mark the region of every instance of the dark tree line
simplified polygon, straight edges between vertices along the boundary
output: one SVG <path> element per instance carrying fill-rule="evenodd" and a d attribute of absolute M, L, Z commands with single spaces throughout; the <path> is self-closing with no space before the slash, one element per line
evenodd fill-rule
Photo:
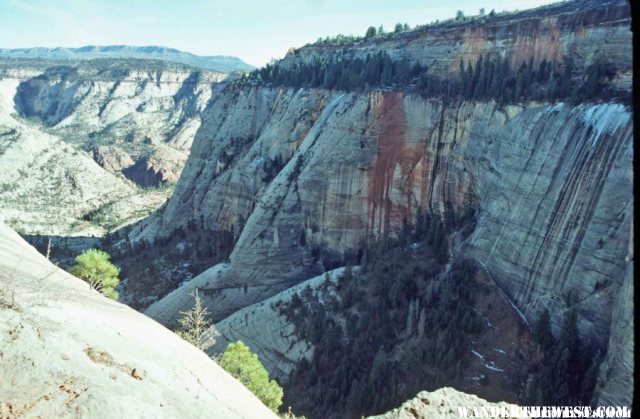
<path fill-rule="evenodd" d="M 469 263 L 454 263 L 449 275 L 443 277 L 438 275 L 448 261 L 448 252 L 438 250 L 459 223 L 465 222 L 450 207 L 450 213 L 432 216 L 422 211 L 415 225 L 406 224 L 398 238 L 385 237 L 365 247 L 362 252 L 361 268 L 357 272 L 347 267 L 332 290 L 328 280 L 316 292 L 309 287 L 286 303 L 282 303 L 277 307 L 295 326 L 297 334 L 314 345 L 313 359 L 309 362 L 303 360 L 293 373 L 286 387 L 286 400 L 296 411 L 311 417 L 357 418 L 386 411 L 422 390 L 431 390 L 447 385 L 461 384 L 464 369 L 469 365 L 472 336 L 482 332 L 485 323 L 473 308 L 473 293 L 468 286 L 477 268 Z M 408 317 L 416 316 L 421 310 L 423 319 L 408 326 Z M 323 303 L 315 296 L 321 292 Z"/>
<path fill-rule="evenodd" d="M 425 96 L 470 99 L 493 99 L 502 103 L 511 103 L 526 100 L 556 101 L 565 100 L 576 102 L 606 98 L 615 94 L 607 86 L 617 72 L 613 65 L 604 61 L 597 61 L 586 68 L 584 76 L 576 76 L 572 59 L 566 58 L 561 62 L 542 61 L 536 66 L 532 60 L 523 63 L 514 71 L 508 58 L 486 54 L 473 63 L 460 61 L 458 75 L 443 77 L 432 72 L 428 67 L 405 60 L 392 60 L 388 54 L 382 51 L 375 54 L 368 54 L 364 59 L 343 57 L 339 55 L 328 60 L 317 57 L 307 62 L 297 62 L 287 68 L 278 63 L 270 64 L 247 75 L 244 81 L 251 80 L 277 86 L 310 87 L 351 91 L 386 88 L 392 88 L 420 93 Z"/>
<path fill-rule="evenodd" d="M 267 83 L 284 86 L 294 86 L 321 87 L 326 89 L 355 90 L 366 88 L 400 86 L 408 86 L 411 79 L 415 79 L 423 70 L 421 66 L 417 65 L 411 66 L 408 60 L 392 61 L 388 54 L 382 52 L 365 57 L 367 59 L 336 59 L 329 61 L 316 58 L 308 62 L 297 62 L 290 68 L 285 68 L 278 64 L 268 64 L 264 67 L 253 72 L 249 77 Z"/>
<path fill-rule="evenodd" d="M 578 334 L 576 310 L 572 310 L 567 314 L 560 336 L 556 339 L 551 331 L 551 320 L 549 312 L 546 310 L 535 325 L 533 337 L 542 349 L 543 357 L 539 371 L 533 376 L 527 387 L 527 398 L 532 405 L 588 405 L 591 400 L 595 386 L 599 367 L 603 357 L 598 353 L 594 354 L 582 340 Z"/>
<path fill-rule="evenodd" d="M 215 264 L 228 259 L 235 242 L 234 228 L 242 229 L 243 225 L 233 226 L 231 231 L 223 230 L 213 230 L 197 224 L 192 220 L 185 225 L 176 228 L 169 235 L 157 238 L 153 242 L 143 239 L 136 242 L 130 242 L 127 238 L 125 229 L 124 235 L 106 235 L 100 246 L 112 253 L 113 262 L 123 267 L 121 276 L 129 279 L 126 284 L 128 292 L 134 295 L 152 295 L 160 298 L 178 287 L 181 281 L 192 278 Z M 131 305 L 138 308 L 137 303 L 133 301 Z M 241 218 L 237 224 L 244 223 Z"/>

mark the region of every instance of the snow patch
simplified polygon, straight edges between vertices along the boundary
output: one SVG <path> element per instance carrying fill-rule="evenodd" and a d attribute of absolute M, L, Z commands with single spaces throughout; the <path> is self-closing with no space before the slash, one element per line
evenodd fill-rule
<path fill-rule="evenodd" d="M 515 311 L 518 313 L 521 318 L 525 323 L 525 324 L 529 325 L 529 324 L 526 318 L 519 308 L 508 298 L 507 299 Z"/>
<path fill-rule="evenodd" d="M 499 368 L 495 365 L 494 361 L 490 361 L 486 360 L 485 359 L 481 354 L 474 350 L 471 350 L 471 354 L 472 353 L 479 358 L 482 362 L 484 367 L 490 370 L 498 372 L 503 372 L 504 370 L 500 368 Z"/>
<path fill-rule="evenodd" d="M 503 372 L 504 370 L 497 367 L 495 365 L 493 362 L 488 363 L 490 364 L 484 364 L 484 366 L 488 369 L 499 372 Z"/>

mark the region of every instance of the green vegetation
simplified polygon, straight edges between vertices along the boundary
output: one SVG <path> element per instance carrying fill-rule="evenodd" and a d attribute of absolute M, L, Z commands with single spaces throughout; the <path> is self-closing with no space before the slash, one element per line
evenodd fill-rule
<path fill-rule="evenodd" d="M 469 224 L 474 213 L 455 214 L 449 203 L 443 213 L 432 215 L 420 209 L 415 227 L 406 223 L 398 239 L 387 237 L 366 246 L 361 252 L 361 268 L 357 271 L 348 266 L 333 286 L 329 280 L 315 291 L 308 287 L 287 302 L 276 306 L 295 326 L 297 335 L 314 346 L 313 359 L 309 362 L 303 360 L 291 375 L 284 400 L 309 417 L 357 418 L 386 411 L 423 390 L 430 390 L 449 385 L 462 385 L 463 372 L 470 362 L 471 340 L 484 329 L 484 320 L 473 308 L 474 300 L 471 282 L 476 270 L 475 265 L 467 262 L 453 261 L 451 270 L 445 273 L 445 266 L 449 261 L 448 242 L 451 234 Z"/>
<path fill-rule="evenodd" d="M 267 371 L 259 360 L 256 354 L 251 353 L 248 347 L 241 341 L 229 344 L 220 361 L 220 366 L 237 379 L 259 398 L 262 402 L 276 413 L 282 403 L 283 391 L 276 381 L 270 379 Z"/>
<path fill-rule="evenodd" d="M 366 31 L 364 36 L 338 34 L 334 36 L 321 37 L 316 41 L 315 45 L 326 45 L 337 46 L 360 42 L 364 40 L 370 40 L 374 38 L 390 38 L 411 30 L 417 31 L 443 27 L 449 27 L 470 22 L 476 22 L 485 23 L 488 16 L 484 12 L 484 8 L 481 8 L 478 15 L 474 16 L 464 16 L 463 11 L 458 10 L 454 18 L 447 19 L 442 21 L 436 20 L 430 23 L 416 26 L 412 29 L 407 23 L 397 23 L 394 27 L 394 31 L 385 31 L 381 24 L 377 29 L 372 25 Z M 488 17 L 495 18 L 496 12 L 492 9 Z M 508 15 L 514 13 L 506 12 L 502 12 L 501 15 Z"/>
<path fill-rule="evenodd" d="M 209 267 L 226 260 L 231 252 L 236 236 L 235 231 L 242 231 L 244 221 L 241 216 L 236 225 L 232 225 L 230 230 L 214 230 L 207 227 L 202 217 L 196 222 L 192 220 L 185 225 L 177 227 L 169 235 L 150 241 L 143 239 L 133 243 L 127 238 L 133 226 L 128 226 L 111 235 L 105 236 L 102 246 L 112 252 L 114 260 L 123 267 L 122 275 L 131 278 L 127 283 L 127 291 L 130 295 L 161 298 L 179 286 L 181 282 L 202 272 Z M 144 305 L 139 305 L 134 308 L 140 308 Z"/>
<path fill-rule="evenodd" d="M 204 352 L 215 344 L 215 338 L 218 334 L 212 322 L 208 319 L 209 315 L 207 308 L 202 305 L 202 301 L 197 288 L 192 295 L 194 298 L 194 305 L 192 309 L 180 312 L 180 317 L 179 322 L 180 328 L 175 332 L 185 340 Z"/>
<path fill-rule="evenodd" d="M 115 289 L 119 282 L 118 276 L 120 269 L 110 262 L 110 255 L 103 251 L 96 249 L 88 249 L 76 257 L 76 264 L 70 268 L 70 272 L 74 275 L 84 280 L 89 283 L 91 287 L 106 296 L 115 300 L 118 298 L 118 293 Z"/>
<path fill-rule="evenodd" d="M 566 317 L 560 337 L 556 340 L 551 331 L 551 320 L 548 310 L 545 310 L 534 327 L 534 339 L 541 347 L 543 354 L 540 368 L 527 385 L 527 398 L 529 403 L 536 405 L 560 405 L 565 406 L 588 405 L 591 400 L 595 386 L 597 375 L 602 358 L 600 353 L 594 354 L 579 336 L 577 326 L 577 314 L 575 310 L 570 310 Z"/>
<path fill-rule="evenodd" d="M 309 61 L 296 63 L 285 69 L 276 63 L 270 64 L 247 75 L 239 82 L 252 80 L 278 86 L 313 87 L 353 91 L 384 88 L 391 88 L 419 93 L 423 96 L 468 99 L 494 99 L 502 103 L 512 103 L 524 100 L 541 100 L 549 101 L 566 100 L 577 102 L 606 98 L 615 95 L 608 87 L 616 72 L 615 66 L 601 60 L 587 67 L 583 78 L 574 77 L 573 62 L 567 58 L 562 62 L 550 62 L 544 59 L 536 66 L 532 60 L 523 63 L 514 70 L 508 57 L 483 55 L 475 63 L 460 61 L 458 76 L 442 77 L 432 73 L 428 67 L 403 59 L 394 61 L 387 53 L 381 51 L 376 54 L 369 54 L 364 58 L 344 58 L 337 54 L 328 60 L 316 57 Z"/>

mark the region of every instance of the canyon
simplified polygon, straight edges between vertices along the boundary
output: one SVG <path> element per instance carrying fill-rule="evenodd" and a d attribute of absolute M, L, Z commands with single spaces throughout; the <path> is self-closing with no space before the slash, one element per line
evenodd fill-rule
<path fill-rule="evenodd" d="M 563 339 L 571 316 L 576 315 L 577 340 L 589 363 L 600 355 L 584 405 L 632 405 L 634 359 L 633 126 L 631 106 L 632 52 L 629 3 L 622 0 L 573 0 L 529 10 L 439 22 L 399 33 L 357 39 L 345 43 L 328 41 L 290 49 L 286 56 L 266 67 L 290 74 L 310 63 L 369 62 L 376 53 L 463 87 L 458 95 L 429 94 L 410 83 L 359 86 L 337 89 L 287 80 L 220 71 L 169 50 L 86 47 L 75 51 L 1 50 L 0 85 L 0 219 L 45 252 L 46 239 L 53 238 L 52 259 L 64 265 L 81 250 L 92 246 L 105 247 L 122 270 L 119 300 L 172 330 L 198 290 L 220 336 L 207 355 L 218 356 L 231 341 L 244 340 L 288 393 L 306 394 L 295 378 L 306 377 L 325 385 L 334 364 L 312 365 L 324 348 L 290 313 L 305 306 L 309 325 L 325 319 L 317 334 L 339 331 L 345 345 L 358 340 L 347 326 L 364 318 L 366 304 L 379 304 L 379 311 L 403 316 L 388 340 L 369 342 L 360 350 L 386 356 L 385 368 L 396 369 L 418 334 L 422 340 L 427 310 L 442 297 L 439 286 L 465 278 L 469 319 L 482 318 L 483 328 L 465 334 L 465 361 L 458 360 L 456 380 L 447 376 L 448 370 L 431 369 L 445 389 L 436 390 L 425 379 L 417 397 L 383 417 L 410 417 L 416 411 L 448 418 L 455 400 L 473 405 L 486 402 L 458 391 L 476 394 L 489 402 L 530 403 L 528 392 L 545 355 L 536 339 L 536 324 L 549 312 L 550 328 L 557 340 Z M 513 92 L 526 77 L 539 92 L 506 96 L 493 90 L 481 97 L 463 90 L 468 80 L 483 80 L 480 63 L 498 58 L 514 76 Z M 327 413 L 291 399 L 295 411 L 313 417 L 360 417 L 344 398 L 358 385 L 370 396 L 373 381 L 352 380 L 335 399 L 352 410 Z M 87 292 L 29 248 L 29 266 L 19 272 L 35 281 L 43 265 L 72 282 L 75 294 Z M 111 303 L 107 309 L 155 331 L 174 346 L 163 327 L 119 304 Z M 3 260 L 18 261 L 10 247 L 27 248 L 13 232 L 2 226 Z M 348 285 L 339 285 L 347 272 L 360 280 L 347 298 Z M 536 79 L 535 70 L 548 68 L 553 76 L 547 85 Z M 388 267 L 404 264 L 415 270 L 412 279 Z M 408 398 L 369 408 L 379 414 Z M 76 61 L 78 55 L 106 54 L 104 58 Z M 147 60 L 165 54 L 177 62 Z M 384 261 L 373 274 L 371 257 Z M 407 391 L 388 374 L 389 386 Z M 396 297 L 385 306 L 378 294 Z M 580 95 L 595 85 L 592 96 Z M 210 374 L 221 375 L 212 362 Z M 59 304 L 80 304 L 71 298 Z"/>
<path fill-rule="evenodd" d="M 232 233 L 237 238 L 228 260 L 211 267 L 147 307 L 145 313 L 165 324 L 175 323 L 177 314 L 189 306 L 188 294 L 195 288 L 202 290 L 209 308 L 224 330 L 228 316 L 250 305 L 258 304 L 302 281 L 347 263 L 356 263 L 359 250 L 369 237 L 398 233 L 405 221 L 413 219 L 419 207 L 437 215 L 449 201 L 457 211 L 471 204 L 478 209 L 475 228 L 467 240 L 449 245 L 454 254 L 477 261 L 509 297 L 515 310 L 533 324 L 546 308 L 552 313 L 552 329 L 558 334 L 566 312 L 577 310 L 580 334 L 593 348 L 607 348 L 609 373 L 602 372 L 597 402 L 629 402 L 632 364 L 629 339 L 610 341 L 609 336 L 634 333 L 628 320 L 633 310 L 629 303 L 632 287 L 631 221 L 633 210 L 631 161 L 633 152 L 631 112 L 623 103 L 520 102 L 503 104 L 492 101 L 452 101 L 395 91 L 344 92 L 325 89 L 258 86 L 235 83 L 224 90 L 196 135 L 191 153 L 172 199 L 156 213 L 125 232 L 129 240 L 154 242 L 191 223 L 211 231 Z M 453 72 L 460 60 L 472 60 L 487 52 L 511 56 L 513 65 L 563 56 L 574 59 L 575 79 L 599 58 L 613 63 L 617 71 L 610 85 L 621 91 L 629 91 L 631 46 L 627 3 L 615 2 L 565 3 L 536 12 L 516 13 L 482 29 L 496 34 L 484 37 L 474 23 L 414 32 L 381 41 L 362 41 L 354 47 L 304 47 L 289 54 L 279 65 L 285 66 L 315 54 L 363 54 L 381 49 L 442 66 L 441 72 Z M 432 38 L 451 42 L 445 51 Z M 274 343 L 270 357 L 278 357 L 280 344 Z M 253 331 L 268 327 L 257 318 Z M 546 48 L 522 47 L 538 42 Z"/>
<path fill-rule="evenodd" d="M 101 236 L 119 226 L 148 215 L 165 202 L 180 174 L 188 155 L 192 140 L 201 123 L 201 114 L 212 102 L 228 77 L 227 73 L 199 69 L 171 62 L 116 59 L 81 60 L 77 62 L 22 59 L 0 59 L 2 152 L 0 156 L 2 171 L 2 219 L 11 226 L 29 234 L 53 236 Z"/>

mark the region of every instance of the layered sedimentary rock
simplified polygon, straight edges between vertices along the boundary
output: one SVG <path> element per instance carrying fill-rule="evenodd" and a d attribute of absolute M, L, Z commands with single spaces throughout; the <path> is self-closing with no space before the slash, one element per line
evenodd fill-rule
<path fill-rule="evenodd" d="M 203 353 L 154 321 L 128 307 L 106 298 L 89 288 L 88 284 L 68 274 L 52 264 L 4 225 L 0 224 L 0 357 L 0 416 L 8 417 L 199 417 L 206 413 L 209 417 L 240 418 L 276 418 L 274 414 L 243 386 Z"/>
<path fill-rule="evenodd" d="M 212 102 L 227 75 L 223 73 L 199 70 L 181 65 L 151 61 L 121 60 L 97 60 L 89 62 L 64 63 L 39 60 L 0 60 L 1 103 L 0 108 L 1 145 L 0 166 L 2 188 L 0 192 L 1 219 L 24 232 L 51 235 L 102 235 L 109 230 L 145 216 L 160 206 L 171 193 L 170 187 L 179 177 L 187 157 L 193 138 L 201 123 L 201 114 Z M 159 185 L 170 186 L 160 192 L 142 189 Z"/>
<path fill-rule="evenodd" d="M 633 347 L 624 339 L 609 340 L 630 330 L 628 303 L 624 304 L 631 282 L 627 260 L 632 212 L 632 122 L 629 107 L 619 103 L 526 102 L 505 104 L 488 101 L 445 100 L 396 91 L 344 92 L 235 85 L 225 90 L 197 133 L 192 152 L 171 201 L 155 215 L 137 226 L 128 236 L 134 240 L 168 237 L 176 227 L 192 223 L 212 231 L 232 231 L 238 239 L 228 262 L 215 265 L 149 307 L 146 313 L 164 323 L 175 323 L 178 313 L 191 305 L 190 291 L 199 287 L 216 321 L 325 271 L 355 259 L 367 238 L 398 233 L 405 221 L 411 222 L 419 209 L 439 215 L 449 201 L 457 212 L 469 207 L 477 209 L 474 233 L 454 248 L 454 254 L 477 260 L 531 323 L 547 308 L 551 312 L 554 331 L 558 331 L 569 309 L 577 309 L 579 329 L 588 346 L 611 349 L 606 365 L 614 387 L 607 387 L 607 378 L 602 378 L 603 400 L 614 391 L 626 401 L 632 392 L 620 388 L 631 379 L 629 356 Z M 576 62 L 577 79 L 590 61 L 600 57 L 616 65 L 618 88 L 628 87 L 631 47 L 627 4 L 619 0 L 605 3 L 573 2 L 498 19 L 485 36 L 476 35 L 477 54 L 492 51 L 517 60 L 569 58 Z M 391 39 L 371 40 L 343 48 L 342 56 L 378 51 L 405 51 L 408 59 L 426 53 L 439 73 L 446 74 L 467 57 L 464 39 L 449 43 L 446 55 L 441 47 L 445 31 L 480 31 L 482 27 L 474 23 L 447 28 L 412 32 Z M 541 48 L 514 48 L 529 39 L 557 49 L 554 53 Z M 310 54 L 321 47 L 307 47 L 286 58 L 282 65 Z M 326 48 L 321 52 L 336 55 L 336 49 Z"/>
<path fill-rule="evenodd" d="M 86 153 L 78 150 L 56 136 L 11 115 L 13 107 L 12 98 L 19 81 L 14 79 L 2 79 L 0 86 L 0 220 L 17 227 L 26 233 L 70 234 L 74 231 L 82 231 L 86 234 L 98 234 L 101 229 L 83 222 L 83 215 L 112 202 L 122 199 L 135 193 L 134 185 L 104 170 Z"/>
<path fill-rule="evenodd" d="M 348 45 L 314 44 L 291 50 L 278 65 L 291 66 L 298 62 L 339 55 L 364 59 L 368 55 L 383 50 L 395 59 L 407 59 L 413 63 L 418 62 L 437 74 L 457 74 L 460 60 L 474 63 L 486 53 L 508 57 L 511 67 L 516 68 L 532 59 L 535 67 L 543 60 L 550 62 L 562 61 L 566 56 L 571 59 L 576 69 L 583 70 L 600 58 L 616 63 L 618 70 L 616 82 L 620 87 L 629 89 L 631 85 L 632 52 L 629 3 L 621 0 L 588 0 L 563 2 L 525 11 L 473 18 L 469 21 L 449 21 L 398 34 L 362 40 Z"/>
<path fill-rule="evenodd" d="M 116 146 L 122 149 L 137 161 L 153 157 L 162 163 L 166 161 L 172 163 L 148 165 L 145 160 L 129 177 L 146 187 L 150 181 L 175 181 L 178 177 L 195 133 L 200 126 L 200 114 L 220 87 L 216 84 L 226 78 L 226 74 L 196 70 L 188 67 L 153 62 L 99 61 L 74 65 L 59 65 L 48 68 L 40 75 L 21 82 L 15 96 L 16 109 L 21 116 L 37 119 L 58 135 L 87 149 L 103 146 Z"/>
<path fill-rule="evenodd" d="M 632 127 L 629 111 L 623 105 L 611 104 L 571 106 L 566 104 L 536 104 L 502 107 L 494 103 L 465 102 L 450 104 L 399 93 L 344 94 L 319 91 L 257 89 L 237 95 L 236 104 L 223 118 L 226 127 L 239 127 L 212 141 L 204 130 L 199 133 L 193 155 L 170 203 L 147 226 L 146 235 L 185 221 L 190 207 L 211 226 L 246 220 L 228 263 L 214 266 L 152 306 L 145 312 L 163 322 L 174 323 L 177 313 L 190 305 L 189 289 L 199 288 L 217 320 L 340 263 L 340 255 L 356 253 L 367 236 L 399 230 L 404 220 L 414 216 L 418 207 L 439 211 L 447 200 L 460 210 L 468 199 L 477 200 L 478 213 L 475 231 L 462 245 L 461 254 L 479 260 L 532 322 L 545 307 L 554 313 L 554 327 L 559 327 L 569 307 L 578 309 L 580 329 L 593 344 L 606 345 L 610 328 L 613 300 L 623 285 L 632 209 L 631 188 Z M 248 150 L 225 166 L 218 159 L 230 145 L 223 140 L 242 138 L 246 120 L 257 119 L 243 98 L 262 100 L 271 97 L 291 99 L 273 102 L 269 108 L 281 125 L 297 120 L 298 100 L 319 97 L 317 118 L 286 165 L 270 183 L 264 184 L 257 169 L 261 150 L 270 150 L 268 129 L 247 146 Z M 277 136 L 282 144 L 296 144 L 300 138 Z M 200 154 L 207 145 L 209 154 Z"/>
<path fill-rule="evenodd" d="M 581 325 L 593 338 L 606 339 L 610 315 L 607 308 L 620 283 L 615 274 L 624 270 L 631 209 L 631 115 L 621 104 L 572 106 L 564 104 L 501 107 L 493 103 L 463 102 L 449 105 L 399 93 L 344 94 L 324 92 L 258 89 L 239 96 L 234 109 L 225 116 L 227 124 L 247 107 L 243 98 L 287 96 L 292 99 L 273 103 L 272 112 L 286 112 L 275 119 L 283 126 L 296 119 L 300 99 L 321 96 L 325 105 L 289 162 L 266 187 L 257 170 L 262 150 L 270 150 L 270 131 L 258 136 L 247 151 L 220 172 L 220 156 L 229 144 L 222 141 L 205 139 L 206 131 L 200 131 L 197 145 L 176 193 L 163 212 L 147 226 L 147 233 L 188 221 L 181 215 L 196 207 L 196 220 L 203 217 L 212 226 L 238 225 L 241 217 L 247 220 L 228 263 L 202 273 L 198 285 L 208 291 L 215 315 L 221 318 L 251 302 L 258 301 L 303 278 L 312 276 L 338 260 L 333 255 L 357 251 L 366 237 L 388 230 L 397 232 L 405 219 L 412 219 L 418 207 L 440 210 L 447 200 L 460 209 L 471 195 L 477 197 L 480 211 L 475 232 L 464 245 L 464 252 L 483 263 L 501 285 L 532 318 L 545 306 L 560 310 L 576 305 L 582 310 Z M 170 322 L 176 311 L 162 309 L 162 302 L 148 311 Z M 209 158 L 198 155 L 202 143 L 209 145 Z M 242 131 L 225 132 L 225 138 L 242 138 Z M 295 144 L 296 138 L 276 137 L 282 142 Z M 251 111 L 239 120 L 254 118 Z"/>
<path fill-rule="evenodd" d="M 208 351 L 212 354 L 223 353 L 229 343 L 241 340 L 251 348 L 252 352 L 256 353 L 271 375 L 282 383 L 287 382 L 290 374 L 303 358 L 312 361 L 313 349 L 312 345 L 297 334 L 295 326 L 281 311 L 277 305 L 284 303 L 288 304 L 294 294 L 301 295 L 306 287 L 316 290 L 328 280 L 324 274 L 305 281 L 260 302 L 246 307 L 214 325 L 219 334 L 215 346 Z M 329 280 L 334 284 L 345 268 L 339 268 L 328 272 Z"/>
<path fill-rule="evenodd" d="M 633 401 L 633 394 L 632 389 L 634 385 L 633 379 L 634 373 L 634 307 L 633 298 L 634 294 L 633 271 L 633 241 L 629 242 L 629 252 L 625 260 L 627 264 L 623 285 L 621 286 L 615 299 L 611 321 L 611 331 L 607 355 L 601 368 L 596 389 L 597 404 L 601 406 L 631 406 Z"/>

